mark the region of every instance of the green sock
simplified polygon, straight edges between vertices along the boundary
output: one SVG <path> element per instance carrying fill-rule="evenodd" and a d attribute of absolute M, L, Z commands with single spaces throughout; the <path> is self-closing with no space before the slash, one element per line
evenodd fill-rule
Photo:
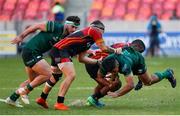
<path fill-rule="evenodd" d="M 11 100 L 16 101 L 20 96 L 20 95 L 14 92 L 10 97 Z"/>
<path fill-rule="evenodd" d="M 29 84 L 26 86 L 29 91 L 32 91 L 33 89 L 33 87 Z"/>
<path fill-rule="evenodd" d="M 169 73 L 166 71 L 165 71 L 161 73 L 159 72 L 153 73 L 161 80 L 165 78 L 167 79 L 169 77 Z"/>

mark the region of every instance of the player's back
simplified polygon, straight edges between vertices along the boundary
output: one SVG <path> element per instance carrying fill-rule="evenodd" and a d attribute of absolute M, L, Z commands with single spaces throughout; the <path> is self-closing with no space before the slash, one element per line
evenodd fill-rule
<path fill-rule="evenodd" d="M 95 30 L 90 27 L 86 27 L 86 28 L 76 31 L 73 33 L 69 35 L 65 38 L 54 45 L 54 47 L 60 50 L 65 49 L 67 49 L 71 55 L 72 56 L 76 55 L 89 49 L 91 46 L 92 45 L 96 42 L 95 41 L 94 35 L 97 33 L 92 33 L 90 32 Z"/>

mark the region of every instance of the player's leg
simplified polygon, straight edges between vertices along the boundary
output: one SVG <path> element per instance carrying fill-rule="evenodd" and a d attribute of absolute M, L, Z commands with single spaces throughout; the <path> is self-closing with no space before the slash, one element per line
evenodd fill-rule
<path fill-rule="evenodd" d="M 61 83 L 59 92 L 58 93 L 57 103 L 54 105 L 55 109 L 60 110 L 68 110 L 68 107 L 64 105 L 64 102 L 65 96 L 71 84 L 75 78 L 76 72 L 75 74 L 75 69 L 73 63 L 69 61 L 70 62 L 63 62 L 58 64 L 59 69 L 62 71 L 65 77 L 65 78 L 62 83 Z"/>
<path fill-rule="evenodd" d="M 57 83 L 62 76 L 62 72 L 60 71 L 58 67 L 52 66 L 51 67 L 53 74 L 52 75 L 54 76 L 50 77 L 51 78 L 47 80 L 43 90 L 39 98 L 36 99 L 36 103 L 40 105 L 45 108 L 48 108 L 48 104 L 46 100 L 49 94 L 49 93 L 54 85 Z"/>
<path fill-rule="evenodd" d="M 24 87 L 31 82 L 30 81 L 28 78 L 27 80 L 26 80 L 19 85 L 19 87 Z"/>
<path fill-rule="evenodd" d="M 103 105 L 104 107 L 104 104 L 98 101 L 98 99 L 104 97 L 100 94 L 100 90 L 104 87 L 99 84 L 95 87 L 94 92 L 91 96 L 90 95 L 87 99 L 87 104 L 89 105 L 93 105 L 99 107 L 101 107 Z M 93 79 L 94 81 L 97 76 L 97 72 L 99 68 L 99 65 L 97 64 L 85 64 L 85 67 L 87 72 L 92 79 Z"/>
<path fill-rule="evenodd" d="M 28 75 L 29 79 L 22 83 L 21 83 L 20 87 L 24 87 L 31 81 L 36 77 L 34 76 L 38 76 L 37 75 L 31 68 L 27 67 L 25 67 L 26 71 L 26 72 Z M 10 103 L 12 106 L 12 104 L 17 105 L 17 104 L 16 100 L 21 96 L 17 93 L 19 92 L 17 90 L 11 94 L 10 97 L 7 98 L 7 103 Z M 23 98 L 22 96 L 23 99 L 22 100 L 25 104 L 29 104 L 29 101 L 27 96 Z"/>
<path fill-rule="evenodd" d="M 43 59 L 42 59 L 39 61 L 34 65 L 33 64 L 32 70 L 36 73 L 38 73 L 38 76 L 34 78 L 32 82 L 31 82 L 26 86 L 23 88 L 18 89 L 18 93 L 21 95 L 27 94 L 31 91 L 34 90 L 32 89 L 40 85 L 45 82 L 52 76 L 52 72 L 50 67 L 48 63 Z"/>
<path fill-rule="evenodd" d="M 150 76 L 149 75 L 147 72 L 147 70 L 144 74 L 140 75 L 139 76 L 139 77 L 144 84 L 147 85 L 151 85 L 155 83 L 159 82 L 164 79 L 168 79 L 168 80 L 171 84 L 171 85 L 173 88 L 176 87 L 176 80 L 174 76 L 174 73 L 172 69 L 168 69 L 163 72 L 157 72 L 153 74 Z"/>

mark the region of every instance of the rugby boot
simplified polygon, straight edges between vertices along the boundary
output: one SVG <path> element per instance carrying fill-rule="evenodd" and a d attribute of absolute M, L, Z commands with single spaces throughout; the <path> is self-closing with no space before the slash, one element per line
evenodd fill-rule
<path fill-rule="evenodd" d="M 166 71 L 168 74 L 168 78 L 167 78 L 170 83 L 173 89 L 174 88 L 176 87 L 176 80 L 174 76 L 174 71 L 171 69 L 167 69 Z"/>
<path fill-rule="evenodd" d="M 48 103 L 46 102 L 47 101 L 40 97 L 36 99 L 36 103 L 43 107 L 43 108 L 48 109 Z"/>
<path fill-rule="evenodd" d="M 134 89 L 135 90 L 137 91 L 141 89 L 143 85 L 142 81 L 139 80 Z"/>
<path fill-rule="evenodd" d="M 63 104 L 65 103 L 56 103 L 54 106 L 55 109 L 58 110 L 69 110 L 69 107 L 65 105 Z"/>

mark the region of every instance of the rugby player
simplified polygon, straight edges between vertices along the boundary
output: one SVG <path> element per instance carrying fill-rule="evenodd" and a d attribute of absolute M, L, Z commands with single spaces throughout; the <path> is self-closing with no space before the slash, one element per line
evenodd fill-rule
<path fill-rule="evenodd" d="M 108 92 L 108 95 L 113 97 L 114 98 L 125 95 L 126 94 L 131 91 L 134 87 L 133 76 L 136 75 L 137 75 L 139 79 L 144 83 L 142 84 L 149 86 L 153 84 L 157 83 L 164 79 L 167 79 L 170 83 L 173 88 L 176 87 L 176 80 L 174 76 L 174 73 L 172 69 L 166 69 L 165 71 L 161 72 L 157 72 L 149 76 L 145 62 L 145 60 L 141 53 L 135 50 L 135 48 L 137 48 L 143 50 L 145 49 L 145 46 L 143 42 L 138 45 L 139 46 L 131 47 L 126 47 L 122 49 L 122 54 L 116 55 L 118 54 L 114 54 L 110 55 L 103 60 L 102 65 L 99 72 L 97 76 L 98 78 L 102 78 L 109 72 L 115 75 L 116 75 L 119 73 L 124 75 L 126 83 L 122 88 L 115 92 Z M 113 85 L 108 83 L 103 83 L 106 85 L 110 88 Z"/>
<path fill-rule="evenodd" d="M 25 65 L 25 69 L 28 76 L 28 80 L 26 80 L 24 84 L 20 84 L 24 86 L 19 88 L 14 92 L 6 99 L 6 103 L 9 104 L 16 106 L 18 105 L 16 101 L 18 99 L 20 95 L 26 95 L 36 87 L 40 85 L 45 82 L 51 77 L 55 80 L 61 76 L 60 72 L 58 71 L 57 66 L 53 61 L 52 64 L 52 71 L 50 66 L 44 58 L 43 60 L 43 53 L 44 53 L 50 50 L 55 43 L 56 43 L 61 39 L 65 37 L 76 30 L 80 24 L 80 18 L 76 16 L 68 16 L 66 20 L 64 25 L 60 23 L 52 21 L 48 21 L 47 23 L 36 24 L 28 28 L 13 40 L 12 39 L 12 44 L 17 44 L 23 41 L 27 35 L 36 31 L 37 30 L 41 30 L 38 34 L 31 38 L 31 40 L 26 43 L 22 51 L 22 58 Z M 27 98 L 24 98 L 24 102 L 28 104 L 29 102 Z"/>
<path fill-rule="evenodd" d="M 93 95 L 89 96 L 87 100 L 88 105 L 92 105 L 97 107 L 101 107 L 105 105 L 105 104 L 99 101 L 99 99 L 104 97 L 107 93 L 109 91 L 113 91 L 111 92 L 118 90 L 121 86 L 121 82 L 118 75 L 113 75 L 110 73 L 109 73 L 103 78 L 99 78 L 97 77 L 98 69 L 102 66 L 97 64 L 94 65 L 90 64 L 86 64 L 86 70 L 92 79 L 93 79 L 99 84 L 95 87 Z M 130 46 L 135 48 L 135 50 L 140 51 L 138 52 L 143 52 L 143 50 L 139 49 L 138 49 L 133 46 L 137 46 L 143 41 L 139 39 L 137 39 L 129 43 L 117 43 L 112 45 L 113 48 L 121 48 Z M 89 57 L 96 59 L 103 59 L 109 55 L 109 54 L 98 51 L 94 54 L 96 55 L 90 55 Z M 107 80 L 109 84 L 113 84 L 112 85 L 110 88 L 103 84 L 106 83 L 107 83 Z"/>
<path fill-rule="evenodd" d="M 55 44 L 50 52 L 52 59 L 54 59 L 59 68 L 65 76 L 64 80 L 63 81 L 60 86 L 60 88 L 58 94 L 57 101 L 54 106 L 55 109 L 58 110 L 67 110 L 70 108 L 64 104 L 65 95 L 66 95 L 71 84 L 75 78 L 75 71 L 74 66 L 72 62 L 72 57 L 78 55 L 78 61 L 82 63 L 95 64 L 99 61 L 98 60 L 89 58 L 86 56 L 86 51 L 90 48 L 92 44 L 96 43 L 96 44 L 102 51 L 110 53 L 115 53 L 119 54 L 121 51 L 121 49 L 116 49 L 106 46 L 102 37 L 102 35 L 104 32 L 105 28 L 104 24 L 100 21 L 99 20 L 95 20 L 89 25 L 91 26 L 86 27 L 67 36 L 67 37 Z M 46 98 L 48 94 L 48 92 L 47 91 L 43 91 L 43 92 L 40 99 L 44 99 L 42 103 L 37 103 L 45 107 L 46 107 Z M 51 88 L 56 84 L 50 78 L 47 82 L 45 86 L 44 90 L 48 90 L 46 89 Z"/>

